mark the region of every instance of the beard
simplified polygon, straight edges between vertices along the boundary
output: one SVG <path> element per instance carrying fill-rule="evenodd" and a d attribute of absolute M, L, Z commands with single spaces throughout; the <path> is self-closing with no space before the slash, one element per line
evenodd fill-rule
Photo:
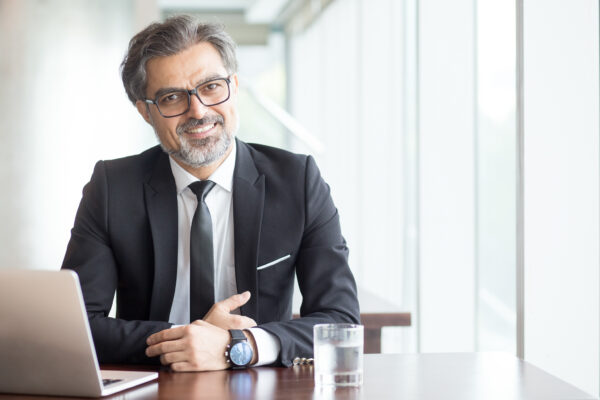
<path fill-rule="evenodd" d="M 189 166 L 195 168 L 207 166 L 222 158 L 230 147 L 235 128 L 231 129 L 225 125 L 223 116 L 218 115 L 214 116 L 207 116 L 201 119 L 190 119 L 175 129 L 180 141 L 180 145 L 178 149 L 173 149 L 167 148 L 161 141 L 161 146 L 165 152 Z M 219 133 L 213 136 L 200 139 L 192 139 L 186 136 L 186 131 L 205 124 L 216 124 L 215 128 L 221 128 Z"/>

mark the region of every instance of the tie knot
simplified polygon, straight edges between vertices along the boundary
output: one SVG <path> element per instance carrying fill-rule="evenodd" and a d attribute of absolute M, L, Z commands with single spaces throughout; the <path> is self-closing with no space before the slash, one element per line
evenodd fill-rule
<path fill-rule="evenodd" d="M 215 185 L 215 182 L 208 180 L 204 180 L 202 181 L 197 181 L 192 183 L 188 186 L 196 195 L 199 201 L 204 201 L 205 197 Z"/>

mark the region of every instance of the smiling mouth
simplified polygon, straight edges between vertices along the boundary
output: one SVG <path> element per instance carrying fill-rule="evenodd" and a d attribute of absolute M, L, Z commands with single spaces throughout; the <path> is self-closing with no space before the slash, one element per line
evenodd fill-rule
<path fill-rule="evenodd" d="M 214 122 L 209 124 L 197 126 L 191 128 L 184 131 L 186 136 L 190 137 L 190 139 L 204 139 L 210 137 L 212 134 L 213 129 L 217 126 L 218 122 Z"/>
<path fill-rule="evenodd" d="M 216 134 L 216 128 L 219 124 L 224 128 L 224 119 L 220 116 L 207 116 L 200 119 L 191 119 L 176 128 L 176 133 L 181 137 L 186 136 L 192 139 L 203 139 Z"/>
<path fill-rule="evenodd" d="M 191 129 L 186 130 L 186 133 L 193 134 L 201 134 L 206 132 L 210 130 L 215 127 L 217 123 L 215 122 L 216 123 L 206 125 L 204 126 L 198 126 Z"/>

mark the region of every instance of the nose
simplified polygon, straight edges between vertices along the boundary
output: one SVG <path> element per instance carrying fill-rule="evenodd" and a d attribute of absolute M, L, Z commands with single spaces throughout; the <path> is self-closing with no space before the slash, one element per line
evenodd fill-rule
<path fill-rule="evenodd" d="M 187 114 L 191 117 L 198 119 L 200 119 L 205 116 L 209 108 L 202 103 L 199 99 L 198 94 L 192 94 L 190 97 L 190 107 Z"/>

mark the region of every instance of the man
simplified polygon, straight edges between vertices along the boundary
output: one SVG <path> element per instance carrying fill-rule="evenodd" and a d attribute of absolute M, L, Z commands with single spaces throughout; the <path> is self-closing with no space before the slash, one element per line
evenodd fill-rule
<path fill-rule="evenodd" d="M 132 39 L 121 69 L 126 93 L 143 118 L 153 127 L 161 145 L 135 156 L 97 163 L 90 181 L 85 187 L 62 268 L 74 269 L 79 275 L 99 362 L 130 363 L 160 362 L 176 371 L 209 370 L 269 364 L 290 366 L 297 357 L 312 357 L 312 326 L 318 323 L 359 322 L 359 310 L 355 283 L 347 263 L 348 251 L 340 230 L 337 210 L 312 158 L 261 145 L 250 145 L 234 138 L 239 125 L 237 108 L 238 82 L 234 43 L 219 25 L 200 23 L 182 15 L 149 26 Z M 300 319 L 290 319 L 295 272 L 303 296 Z M 116 291 L 117 295 L 117 317 L 107 317 Z"/>

